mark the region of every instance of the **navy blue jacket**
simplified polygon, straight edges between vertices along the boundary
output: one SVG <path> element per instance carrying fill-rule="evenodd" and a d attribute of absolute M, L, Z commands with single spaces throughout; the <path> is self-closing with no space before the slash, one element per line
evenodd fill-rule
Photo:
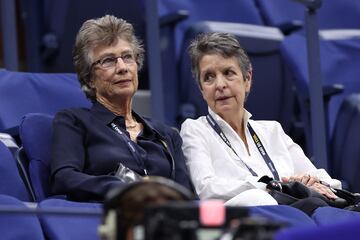
<path fill-rule="evenodd" d="M 191 190 L 190 179 L 186 167 L 183 153 L 181 149 L 182 141 L 177 131 L 163 124 L 141 117 L 135 113 L 133 113 L 137 121 L 143 123 L 144 128 L 137 138 L 137 143 L 133 144 L 139 157 L 135 158 L 126 142 L 119 133 L 112 129 L 110 125 L 114 120 L 122 131 L 128 135 L 123 117 L 118 117 L 99 103 L 95 102 L 91 109 L 81 108 L 64 110 L 57 113 L 54 119 L 53 126 L 52 158 L 51 165 L 51 181 L 53 194 L 67 195 L 70 200 L 85 201 L 102 201 L 109 190 L 124 184 L 114 175 L 120 163 L 143 176 L 145 167 L 148 174 L 170 178 Z M 167 150 L 161 143 L 159 139 L 163 139 L 167 144 Z M 175 170 L 171 171 L 173 166 Z"/>

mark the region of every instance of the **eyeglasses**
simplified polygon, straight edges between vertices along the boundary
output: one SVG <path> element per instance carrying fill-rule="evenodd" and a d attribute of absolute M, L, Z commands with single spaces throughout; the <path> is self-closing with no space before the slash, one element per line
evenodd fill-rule
<path fill-rule="evenodd" d="M 96 61 L 90 66 L 93 67 L 98 64 L 99 64 L 101 68 L 108 69 L 106 68 L 111 68 L 115 67 L 117 63 L 119 58 L 121 58 L 124 63 L 127 64 L 132 64 L 135 62 L 135 58 L 133 54 L 131 53 L 127 53 L 120 56 L 107 56 Z"/>

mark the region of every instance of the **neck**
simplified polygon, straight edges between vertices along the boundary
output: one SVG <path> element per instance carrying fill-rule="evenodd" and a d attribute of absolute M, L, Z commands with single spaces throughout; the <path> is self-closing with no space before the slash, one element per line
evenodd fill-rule
<path fill-rule="evenodd" d="M 122 116 L 126 119 L 124 120 L 131 120 L 133 119 L 132 114 L 132 99 L 125 99 L 118 101 L 110 101 L 107 99 L 102 97 L 98 97 L 97 100 L 100 103 L 116 115 L 118 116 Z"/>
<path fill-rule="evenodd" d="M 244 111 L 243 109 L 235 113 L 231 113 L 220 115 L 233 129 L 241 138 L 241 139 L 245 140 L 245 136 L 244 119 Z"/>

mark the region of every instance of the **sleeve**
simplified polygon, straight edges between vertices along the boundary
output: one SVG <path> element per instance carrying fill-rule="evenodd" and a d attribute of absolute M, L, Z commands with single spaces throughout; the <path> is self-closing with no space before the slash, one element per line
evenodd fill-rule
<path fill-rule="evenodd" d="M 258 182 L 258 177 L 251 176 L 243 177 L 243 178 L 231 176 L 227 177 L 219 177 L 216 173 L 213 165 L 213 161 L 211 153 L 214 149 L 218 149 L 221 146 L 216 146 L 207 139 L 209 139 L 208 132 L 204 125 L 200 122 L 192 120 L 186 120 L 182 125 L 180 134 L 183 140 L 183 151 L 185 156 L 185 160 L 190 173 L 191 179 L 198 194 L 201 199 L 208 199 L 212 198 L 228 200 L 247 190 L 257 188 L 265 190 L 265 184 Z M 222 161 L 226 159 L 226 156 L 222 156 L 219 154 L 215 157 L 222 157 Z M 225 168 L 221 171 L 228 171 Z"/>
<path fill-rule="evenodd" d="M 277 129 L 278 133 L 284 141 L 290 154 L 292 161 L 294 165 L 294 171 L 295 175 L 302 174 L 309 174 L 318 177 L 322 181 L 326 182 L 332 187 L 337 188 L 341 188 L 341 183 L 339 180 L 331 178 L 329 174 L 327 173 L 325 169 L 317 169 L 310 160 L 311 159 L 307 158 L 300 146 L 293 141 L 284 131 L 279 123 L 277 123 Z"/>
<path fill-rule="evenodd" d="M 109 190 L 117 186 L 124 185 L 119 179 L 114 176 L 108 175 L 103 175 L 95 176 L 84 173 L 84 167 L 86 163 L 84 140 L 87 131 L 72 113 L 64 111 L 58 113 L 55 117 L 53 123 L 52 159 L 51 162 L 51 182 L 53 193 L 65 195 L 71 200 L 84 201 L 102 201 Z"/>
<path fill-rule="evenodd" d="M 190 190 L 193 191 L 193 189 L 188 171 L 187 167 L 186 167 L 184 155 L 182 149 L 182 140 L 178 132 L 174 130 L 172 130 L 170 135 L 172 146 L 173 144 L 173 151 L 172 156 L 174 160 L 175 164 L 175 181 Z"/>

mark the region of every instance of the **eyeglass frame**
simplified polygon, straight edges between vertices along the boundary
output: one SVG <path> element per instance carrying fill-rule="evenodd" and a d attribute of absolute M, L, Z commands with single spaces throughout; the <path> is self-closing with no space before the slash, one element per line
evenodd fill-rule
<path fill-rule="evenodd" d="M 122 56 L 105 56 L 96 61 L 92 63 L 90 69 L 92 69 L 95 65 L 100 64 L 100 67 L 103 69 L 109 69 L 115 67 L 119 60 L 117 59 L 121 58 L 124 63 L 128 65 L 135 63 L 136 61 L 134 53 L 130 52 L 125 52 L 120 55 Z M 113 65 L 106 67 L 102 66 L 101 62 L 105 60 L 106 59 L 116 59 L 116 61 L 114 61 L 114 65 Z M 124 57 L 128 56 L 129 55 L 132 57 L 128 59 Z"/>

